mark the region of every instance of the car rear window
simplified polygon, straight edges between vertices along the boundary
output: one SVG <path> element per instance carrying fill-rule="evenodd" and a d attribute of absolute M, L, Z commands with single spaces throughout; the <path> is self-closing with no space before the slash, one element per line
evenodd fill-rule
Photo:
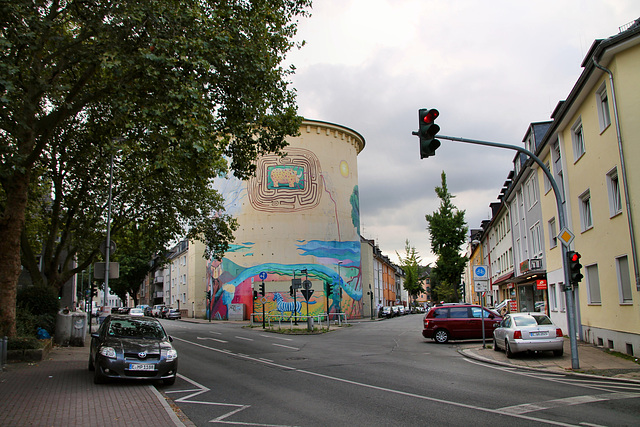
<path fill-rule="evenodd" d="M 538 325 L 552 325 L 553 323 L 549 317 L 545 315 L 535 315 L 533 316 L 536 321 Z"/>
<path fill-rule="evenodd" d="M 537 325 L 536 319 L 531 316 L 519 316 L 513 318 L 514 322 L 515 322 L 516 326 L 533 326 Z"/>

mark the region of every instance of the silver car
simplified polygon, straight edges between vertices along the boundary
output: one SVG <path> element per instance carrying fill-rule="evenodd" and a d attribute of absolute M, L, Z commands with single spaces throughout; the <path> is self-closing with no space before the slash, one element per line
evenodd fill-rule
<path fill-rule="evenodd" d="M 495 351 L 505 350 L 507 357 L 510 358 L 516 353 L 528 351 L 552 351 L 555 356 L 562 356 L 564 341 L 562 330 L 552 323 L 549 317 L 542 313 L 512 313 L 506 315 L 498 327 L 493 331 L 493 345 Z"/>

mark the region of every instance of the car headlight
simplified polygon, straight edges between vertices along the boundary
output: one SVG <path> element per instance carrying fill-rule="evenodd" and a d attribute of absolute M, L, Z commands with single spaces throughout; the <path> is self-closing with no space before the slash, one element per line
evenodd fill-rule
<path fill-rule="evenodd" d="M 104 346 L 106 347 L 101 347 L 99 352 L 101 355 L 106 357 L 115 359 L 116 357 L 116 352 L 114 348 Z"/>
<path fill-rule="evenodd" d="M 167 361 L 172 361 L 177 358 L 177 351 L 174 349 L 172 348 L 167 350 Z"/>

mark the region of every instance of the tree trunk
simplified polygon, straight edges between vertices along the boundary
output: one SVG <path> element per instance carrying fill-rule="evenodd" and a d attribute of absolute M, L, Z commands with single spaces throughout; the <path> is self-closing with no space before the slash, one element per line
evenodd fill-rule
<path fill-rule="evenodd" d="M 3 215 L 0 219 L 0 334 L 13 338 L 16 334 L 16 303 L 17 285 L 20 272 L 21 261 L 20 254 L 20 238 L 25 222 L 25 213 L 28 196 L 29 172 L 15 172 L 14 177 L 5 181 L 6 203 Z"/>

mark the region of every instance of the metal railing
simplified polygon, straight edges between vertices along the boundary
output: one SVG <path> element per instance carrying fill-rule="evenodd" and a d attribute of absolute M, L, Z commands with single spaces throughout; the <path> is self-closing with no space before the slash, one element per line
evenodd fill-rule
<path fill-rule="evenodd" d="M 346 313 L 325 313 L 307 316 L 303 315 L 291 316 L 285 316 L 279 313 L 275 314 L 267 313 L 264 316 L 265 322 L 269 328 L 275 327 L 277 324 L 278 329 L 282 329 L 283 324 L 289 324 L 289 329 L 302 329 L 305 327 L 309 328 L 309 321 L 310 319 L 312 328 L 314 321 L 322 327 L 323 327 L 326 321 L 326 327 L 330 328 L 331 321 L 340 326 L 343 324 L 348 324 Z M 256 326 L 256 324 L 262 324 L 262 313 L 251 313 L 251 327 Z"/>

